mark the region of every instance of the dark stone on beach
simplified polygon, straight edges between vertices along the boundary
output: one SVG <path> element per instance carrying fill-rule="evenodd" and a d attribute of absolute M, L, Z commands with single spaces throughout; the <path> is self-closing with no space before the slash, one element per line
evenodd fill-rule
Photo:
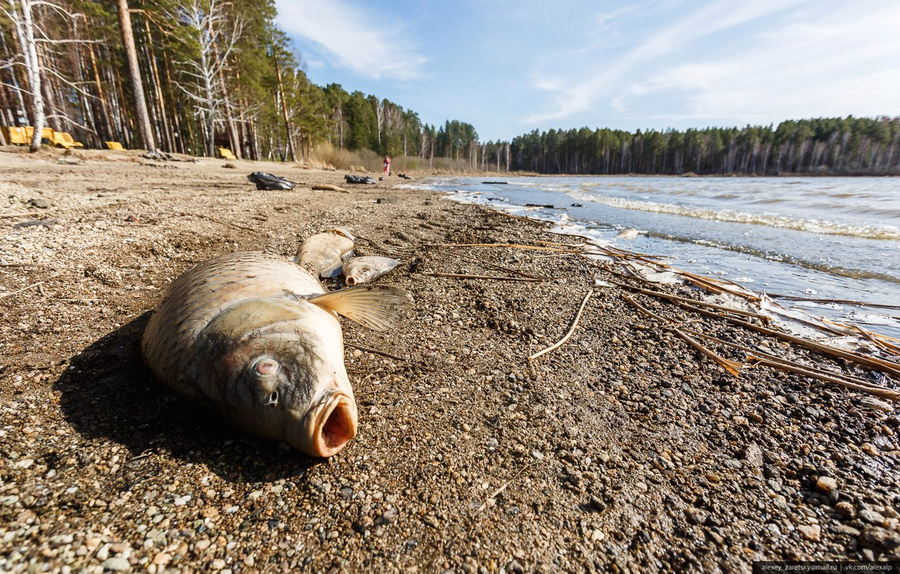
<path fill-rule="evenodd" d="M 873 526 L 864 529 L 859 539 L 862 546 L 883 552 L 900 548 L 900 534 L 878 527 Z"/>
<path fill-rule="evenodd" d="M 376 181 L 371 177 L 356 175 L 349 174 L 344 176 L 346 183 L 351 184 L 376 184 Z"/>
<path fill-rule="evenodd" d="M 398 202 L 398 198 L 394 197 L 384 197 L 380 198 L 377 198 L 376 201 L 377 204 L 393 204 Z"/>

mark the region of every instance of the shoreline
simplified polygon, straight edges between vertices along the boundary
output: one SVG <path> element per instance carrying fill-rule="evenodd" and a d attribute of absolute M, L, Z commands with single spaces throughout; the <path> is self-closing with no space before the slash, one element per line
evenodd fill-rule
<path fill-rule="evenodd" d="M 147 570 L 436 572 L 493 572 L 749 570 L 753 560 L 851 560 L 900 558 L 900 500 L 897 496 L 900 417 L 866 395 L 759 366 L 734 377 L 626 301 L 622 287 L 595 287 L 595 280 L 618 281 L 614 268 L 578 254 L 502 247 L 440 247 L 449 244 L 577 244 L 534 223 L 428 192 L 395 187 L 396 178 L 370 186 L 347 186 L 341 173 L 243 161 L 155 162 L 131 158 L 117 162 L 92 153 L 75 165 L 57 163 L 62 154 L 26 158 L 0 153 L 0 184 L 7 193 L 7 213 L 40 214 L 0 220 L 2 369 L 0 373 L 0 570 L 18 572 L 33 566 Z M 329 461 L 316 461 L 277 444 L 247 435 L 169 394 L 141 363 L 138 342 L 148 314 L 172 278 L 199 261 L 233 250 L 264 250 L 291 258 L 302 238 L 331 226 L 349 227 L 359 236 L 358 253 L 401 258 L 404 263 L 381 281 L 412 293 L 417 305 L 396 331 L 381 335 L 344 322 L 347 367 L 359 406 L 359 436 Z M 659 316 L 753 349 L 785 352 L 797 361 L 867 378 L 867 371 L 638 294 L 631 296 Z M 256 169 L 300 181 L 294 191 L 256 191 L 245 176 Z M 527 358 L 560 340 L 569 331 L 587 290 L 594 292 L 569 340 L 535 361 Z M 517 272 L 544 279 L 539 282 L 500 280 Z M 350 194 L 311 190 L 315 184 L 339 185 Z M 677 285 L 660 289 L 689 298 L 697 292 Z M 436 276 L 432 273 L 491 276 L 487 279 Z M 55 222 L 16 228 L 24 220 Z M 734 361 L 742 354 L 716 349 Z"/>

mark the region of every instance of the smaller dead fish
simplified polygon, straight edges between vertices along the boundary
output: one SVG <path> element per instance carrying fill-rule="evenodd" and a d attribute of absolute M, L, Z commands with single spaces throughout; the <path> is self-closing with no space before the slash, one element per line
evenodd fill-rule
<path fill-rule="evenodd" d="M 306 239 L 301 245 L 295 258 L 295 262 L 315 275 L 324 278 L 333 277 L 339 273 L 345 256 L 353 250 L 355 244 L 353 235 L 345 229 L 339 228 L 334 228 L 325 232 L 316 234 Z"/>
<path fill-rule="evenodd" d="M 343 264 L 342 270 L 345 277 L 345 282 L 348 287 L 371 282 L 388 273 L 402 262 L 393 258 L 378 256 L 365 256 L 351 259 Z"/>

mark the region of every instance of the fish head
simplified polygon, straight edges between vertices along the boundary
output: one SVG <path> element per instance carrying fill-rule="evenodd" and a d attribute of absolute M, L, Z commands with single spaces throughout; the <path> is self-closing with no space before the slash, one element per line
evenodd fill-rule
<path fill-rule="evenodd" d="M 312 456 L 329 457 L 337 453 L 357 434 L 357 407 L 345 368 L 341 327 L 334 314 L 304 300 L 252 299 L 237 304 L 220 313 L 204 330 L 200 339 L 200 353 L 203 358 L 202 382 L 210 402 L 219 407 L 229 419 L 250 432 L 285 442 Z"/>

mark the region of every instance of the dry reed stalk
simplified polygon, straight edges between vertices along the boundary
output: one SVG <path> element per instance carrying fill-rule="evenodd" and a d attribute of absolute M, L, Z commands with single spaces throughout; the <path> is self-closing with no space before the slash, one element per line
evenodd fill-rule
<path fill-rule="evenodd" d="M 576 328 L 580 318 L 587 303 L 593 292 L 593 289 L 588 289 L 586 293 L 579 309 L 567 333 L 556 343 L 528 357 L 529 362 L 539 357 L 554 350 L 562 345 L 573 333 Z"/>

